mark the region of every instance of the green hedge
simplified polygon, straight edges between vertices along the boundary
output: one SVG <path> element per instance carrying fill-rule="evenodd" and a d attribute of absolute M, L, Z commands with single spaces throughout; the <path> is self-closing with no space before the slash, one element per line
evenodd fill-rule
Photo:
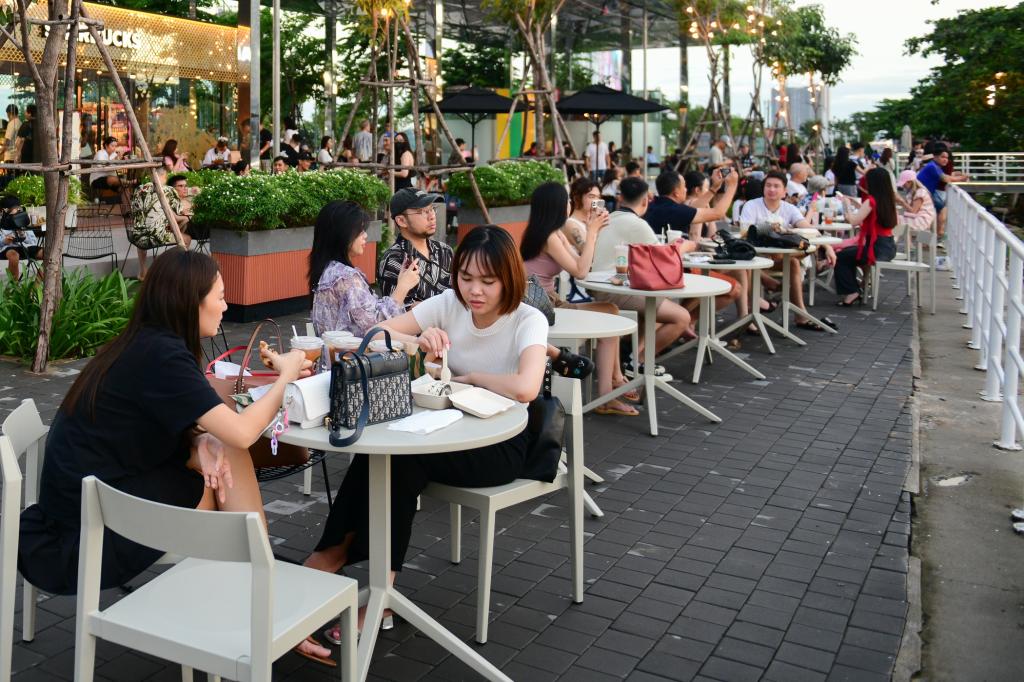
<path fill-rule="evenodd" d="M 388 186 L 378 178 L 357 170 L 340 169 L 327 171 L 312 171 L 305 173 L 287 172 L 276 176 L 255 172 L 243 177 L 222 171 L 200 171 L 198 180 L 203 188 L 193 201 L 193 222 L 203 227 L 248 231 L 255 231 L 312 225 L 322 207 L 333 200 L 348 200 L 356 202 L 373 215 L 390 197 Z"/>
<path fill-rule="evenodd" d="M 536 161 L 507 161 L 488 166 L 481 166 L 473 169 L 483 200 L 489 208 L 496 207 L 528 204 L 536 187 L 550 181 L 564 183 L 565 179 L 563 172 L 547 163 Z M 448 192 L 457 197 L 467 206 L 476 207 L 477 203 L 471 189 L 467 173 L 459 172 L 452 176 L 448 184 Z"/>
<path fill-rule="evenodd" d="M 138 287 L 138 281 L 124 279 L 118 270 L 99 279 L 84 268 L 63 273 L 62 296 L 54 315 L 49 352 L 49 359 L 73 358 L 91 355 L 121 332 L 127 323 L 133 307 Z M 39 336 L 39 320 L 42 285 L 35 277 L 28 277 L 16 282 L 7 274 L 0 290 L 0 355 L 16 356 L 28 360 L 34 356 Z"/>
<path fill-rule="evenodd" d="M 5 193 L 18 197 L 22 206 L 46 206 L 46 196 L 43 176 L 38 174 L 27 174 L 15 178 L 6 186 Z M 82 193 L 81 183 L 78 177 L 72 176 L 69 183 L 68 203 L 72 205 L 85 203 Z"/>

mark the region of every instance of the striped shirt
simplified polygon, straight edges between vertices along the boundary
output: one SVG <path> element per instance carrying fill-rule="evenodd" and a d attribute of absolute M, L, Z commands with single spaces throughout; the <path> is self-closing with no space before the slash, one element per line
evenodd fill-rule
<path fill-rule="evenodd" d="M 453 249 L 445 243 L 432 239 L 427 239 L 429 257 L 424 256 L 406 239 L 399 237 L 393 245 L 383 253 L 378 266 L 378 278 L 383 296 L 390 296 L 396 287 L 399 274 L 408 255 L 412 253 L 419 263 L 420 281 L 408 294 L 404 302 L 406 306 L 423 301 L 451 288 L 451 268 L 453 257 Z"/>

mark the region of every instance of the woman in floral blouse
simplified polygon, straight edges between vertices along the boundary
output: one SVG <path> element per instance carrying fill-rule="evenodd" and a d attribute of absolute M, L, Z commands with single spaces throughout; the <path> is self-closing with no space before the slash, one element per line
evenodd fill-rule
<path fill-rule="evenodd" d="M 154 184 L 150 182 L 139 187 L 134 193 L 131 200 L 132 225 L 129 235 L 130 242 L 137 247 L 139 264 L 139 280 L 144 279 L 147 270 L 146 257 L 148 250 L 174 244 L 175 240 L 162 206 L 154 190 Z M 171 208 L 174 213 L 186 247 L 190 245 L 191 239 L 185 230 L 189 219 L 183 207 L 183 198 L 187 182 L 184 175 L 175 175 L 164 185 L 163 190 Z M 167 174 L 162 169 L 154 169 L 162 177 Z"/>
<path fill-rule="evenodd" d="M 318 331 L 346 330 L 357 336 L 362 336 L 377 323 L 403 313 L 405 296 L 419 283 L 419 272 L 416 261 L 401 270 L 396 287 L 390 297 L 379 297 L 374 294 L 362 272 L 352 265 L 354 259 L 362 254 L 367 242 L 366 227 L 370 217 L 354 202 L 335 201 L 328 204 L 320 211 L 315 225 L 313 243 L 309 258 L 309 282 L 313 297 L 312 319 Z"/>

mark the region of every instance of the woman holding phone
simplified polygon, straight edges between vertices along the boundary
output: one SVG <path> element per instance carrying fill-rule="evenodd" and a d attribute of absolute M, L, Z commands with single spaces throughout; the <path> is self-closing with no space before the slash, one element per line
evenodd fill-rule
<path fill-rule="evenodd" d="M 315 224 L 313 242 L 309 257 L 308 281 L 313 296 L 312 319 L 319 332 L 341 330 L 347 330 L 359 338 L 378 323 L 404 313 L 405 296 L 419 284 L 420 274 L 416 260 L 407 260 L 400 271 L 395 288 L 388 297 L 377 297 L 363 274 L 352 262 L 363 254 L 367 241 L 366 229 L 370 218 L 361 207 L 352 202 L 335 201 L 328 204 L 320 211 Z"/>
<path fill-rule="evenodd" d="M 618 315 L 618 308 L 611 302 L 598 302 L 574 304 L 564 302 L 555 291 L 554 280 L 564 271 L 577 278 L 584 279 L 591 269 L 597 236 L 608 223 L 608 212 L 602 208 L 593 210 L 586 226 L 586 235 L 583 249 L 578 251 L 565 235 L 562 229 L 572 208 L 565 188 L 561 183 L 549 182 L 537 187 L 533 192 L 529 218 L 520 247 L 520 253 L 524 260 L 527 273 L 534 276 L 551 299 L 554 307 L 566 307 Z M 626 383 L 619 362 L 619 338 L 599 339 L 597 348 L 598 390 L 601 396 Z M 597 414 L 636 416 L 640 413 L 635 408 L 618 399 L 613 399 L 595 408 Z M 623 395 L 624 400 L 638 401 L 640 397 L 636 390 Z"/>
<path fill-rule="evenodd" d="M 852 225 L 861 225 L 856 244 L 843 249 L 838 253 L 834 270 L 836 293 L 842 297 L 837 303 L 840 307 L 863 305 L 863 295 L 856 278 L 856 266 L 871 266 L 877 261 L 890 261 L 896 256 L 896 246 L 893 236 L 893 229 L 897 224 L 896 201 L 891 178 L 886 168 L 876 167 L 866 172 L 867 198 L 858 205 L 846 195 L 841 196 L 848 222 Z"/>

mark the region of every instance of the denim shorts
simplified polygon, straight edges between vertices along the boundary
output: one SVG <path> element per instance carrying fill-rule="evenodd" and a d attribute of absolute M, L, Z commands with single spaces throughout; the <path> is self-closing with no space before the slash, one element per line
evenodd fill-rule
<path fill-rule="evenodd" d="M 946 205 L 946 190 L 937 190 L 932 191 L 931 196 L 937 212 L 941 211 Z"/>

